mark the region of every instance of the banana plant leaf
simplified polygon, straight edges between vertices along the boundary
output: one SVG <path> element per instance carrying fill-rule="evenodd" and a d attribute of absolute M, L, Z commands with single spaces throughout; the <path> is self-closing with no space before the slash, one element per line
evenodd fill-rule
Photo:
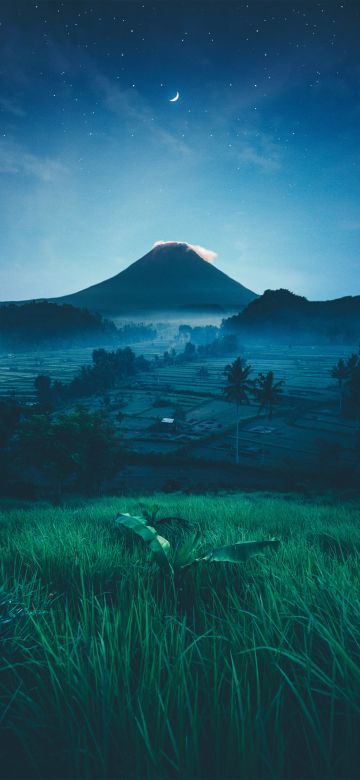
<path fill-rule="evenodd" d="M 198 549 L 201 538 L 200 533 L 197 531 L 176 548 L 173 562 L 171 562 L 171 546 L 168 540 L 158 534 L 155 528 L 149 525 L 144 517 L 131 515 L 127 513 L 121 513 L 116 518 L 116 522 L 142 539 L 148 546 L 160 564 L 164 564 L 174 573 L 173 567 L 179 570 L 200 562 L 226 562 L 237 563 L 247 561 L 250 557 L 262 553 L 265 548 L 269 547 L 276 548 L 280 545 L 280 541 L 276 539 L 257 541 L 246 541 L 214 548 L 204 555 L 197 557 Z"/>
<path fill-rule="evenodd" d="M 196 560 L 201 560 L 209 562 L 229 562 L 236 563 L 245 561 L 250 557 L 259 554 L 268 546 L 277 547 L 280 545 L 280 541 L 275 539 L 269 539 L 271 540 L 255 541 L 249 541 L 241 542 L 216 548 L 213 549 L 204 556 Z"/>
<path fill-rule="evenodd" d="M 186 540 L 176 548 L 174 560 L 174 566 L 179 569 L 187 567 L 198 561 L 196 556 L 201 539 L 200 532 L 196 531 Z"/>
<path fill-rule="evenodd" d="M 144 518 L 137 516 L 133 516 L 127 513 L 121 513 L 116 518 L 116 522 L 120 525 L 143 539 L 160 562 L 170 564 L 169 558 L 171 549 L 170 543 L 164 537 L 160 536 L 152 526 L 147 525 L 146 521 Z"/>

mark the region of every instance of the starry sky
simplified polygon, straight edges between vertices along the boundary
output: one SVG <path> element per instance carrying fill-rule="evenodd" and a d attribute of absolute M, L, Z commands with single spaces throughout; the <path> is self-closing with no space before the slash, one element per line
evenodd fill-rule
<path fill-rule="evenodd" d="M 360 293 L 360 144 L 359 139 L 360 99 L 360 2 L 347 0 L 332 2 L 194 0 L 164 0 L 160 2 L 0 0 L 0 301 L 68 294 L 114 275 L 150 250 L 155 241 L 183 241 L 204 247 L 217 267 L 256 292 L 283 287 L 316 300 Z M 179 101 L 169 102 L 179 91 Z"/>

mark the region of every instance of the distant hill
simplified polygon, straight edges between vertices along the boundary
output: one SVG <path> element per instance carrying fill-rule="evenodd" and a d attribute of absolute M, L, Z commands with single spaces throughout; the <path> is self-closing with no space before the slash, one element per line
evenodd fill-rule
<path fill-rule="evenodd" d="M 222 328 L 226 333 L 235 333 L 244 337 L 270 341 L 277 340 L 295 343 L 310 343 L 314 341 L 352 343 L 360 339 L 360 296 L 350 296 L 327 301 L 309 301 L 304 297 L 298 296 L 284 289 L 274 290 L 268 290 L 260 297 L 250 303 L 242 312 L 223 321 Z"/>
<path fill-rule="evenodd" d="M 118 316 L 122 314 L 137 312 L 141 313 L 170 311 L 220 313 L 238 311 L 258 296 L 203 259 L 199 254 L 184 243 L 173 242 L 157 246 L 143 257 L 115 276 L 81 291 L 55 300 L 59 302 L 65 302 L 110 316 Z"/>
<path fill-rule="evenodd" d="M 11 350 L 18 350 L 30 348 L 52 348 L 74 346 L 93 346 L 116 344 L 123 344 L 127 345 L 156 338 L 157 332 L 151 325 L 137 322 L 129 322 L 119 328 L 111 321 L 103 318 L 100 314 L 92 313 L 85 309 L 81 309 L 68 304 L 60 305 L 46 300 L 19 304 L 12 303 L 0 305 L 0 349 Z"/>
<path fill-rule="evenodd" d="M 109 343 L 117 338 L 118 331 L 114 323 L 103 319 L 100 315 L 78 309 L 71 305 L 59 305 L 45 301 L 33 302 L 21 305 L 9 304 L 0 306 L 0 349 L 16 349 L 53 346 L 59 346 L 72 344 L 87 345 L 94 345 L 102 343 Z"/>

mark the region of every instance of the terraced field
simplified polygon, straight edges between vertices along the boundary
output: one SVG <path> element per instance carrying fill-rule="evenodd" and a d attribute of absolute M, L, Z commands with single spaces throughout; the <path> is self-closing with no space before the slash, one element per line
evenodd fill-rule
<path fill-rule="evenodd" d="M 14 394 L 22 400 L 31 401 L 35 399 L 34 380 L 38 374 L 47 374 L 53 379 L 57 379 L 66 382 L 70 381 L 80 366 L 91 363 L 92 348 L 73 348 L 75 349 L 32 352 L 0 354 L 0 396 Z"/>
<path fill-rule="evenodd" d="M 329 387 L 334 388 L 334 383 L 330 376 L 330 370 L 340 357 L 351 354 L 356 347 L 339 345 L 327 347 L 253 347 L 245 352 L 245 357 L 252 366 L 255 372 L 273 370 L 278 378 L 286 379 L 286 393 L 293 396 L 319 399 L 328 397 Z M 34 379 L 40 373 L 47 373 L 54 379 L 60 379 L 65 382 L 71 379 L 80 366 L 91 362 L 92 347 L 61 350 L 0 354 L 0 396 L 12 394 L 29 401 L 34 399 Z M 237 355 L 207 359 L 161 368 L 143 377 L 142 384 L 143 389 L 156 384 L 167 384 L 177 388 L 183 399 L 184 392 L 218 394 L 223 382 L 223 372 L 225 364 L 232 361 Z M 149 359 L 153 359 L 175 344 L 164 337 L 154 342 L 144 342 L 131 346 L 135 354 L 143 354 Z M 208 369 L 208 376 L 199 376 L 199 369 L 202 365 Z"/>
<path fill-rule="evenodd" d="M 286 385 L 286 395 L 316 399 L 326 398 L 336 385 L 330 375 L 331 369 L 340 357 L 349 355 L 357 349 L 353 346 L 335 346 L 328 347 L 294 347 L 290 349 L 279 347 L 254 347 L 246 351 L 244 356 L 252 366 L 254 375 L 260 371 L 265 372 L 273 370 L 277 378 L 284 378 Z M 179 365 L 158 369 L 156 375 L 159 381 L 173 385 L 179 390 L 186 390 L 190 388 L 199 392 L 213 393 L 217 394 L 224 381 L 223 374 L 224 366 L 236 358 L 237 354 L 232 356 L 207 359 Z M 208 376 L 199 376 L 199 369 L 202 365 L 207 368 Z M 143 381 L 145 385 L 153 382 L 154 378 L 153 374 Z"/>
<path fill-rule="evenodd" d="M 163 366 L 156 364 L 155 357 L 174 347 L 180 349 L 176 343 L 162 338 L 155 342 L 146 342 L 132 346 L 133 351 L 153 360 L 151 370 L 128 380 L 109 394 L 108 412 L 130 450 L 139 455 L 176 455 L 180 460 L 203 461 L 226 470 L 226 463 L 234 463 L 236 446 L 235 432 L 236 422 L 234 405 L 224 401 L 223 394 L 225 365 L 235 359 L 237 355 Z M 353 346 L 313 347 L 259 347 L 248 349 L 245 356 L 253 368 L 253 376 L 273 369 L 276 379 L 285 379 L 284 395 L 271 422 L 263 414 L 259 419 L 256 403 L 240 407 L 239 465 L 282 472 L 304 470 L 314 474 L 329 454 L 338 459 L 339 468 L 356 468 L 356 424 L 339 416 L 338 387 L 329 372 L 340 357 L 346 357 L 356 350 Z M 0 396 L 12 394 L 31 405 L 35 401 L 34 380 L 39 373 L 46 373 L 54 379 L 69 381 L 80 366 L 91 362 L 92 348 L 74 349 L 0 356 Z M 102 397 L 92 397 L 81 402 L 93 409 L 103 407 Z M 175 425 L 161 424 L 163 418 L 175 419 Z M 169 460 L 169 474 L 174 474 L 174 469 Z M 203 366 L 207 371 L 204 377 L 200 370 Z"/>
<path fill-rule="evenodd" d="M 91 359 L 93 348 L 89 347 L 80 347 L 56 350 L 41 350 L 34 352 L 10 353 L 0 353 L 0 397 L 14 394 L 22 400 L 31 402 L 35 399 L 34 380 L 38 374 L 47 374 L 53 379 L 69 382 L 81 366 L 91 363 Z M 160 340 L 155 342 L 146 342 L 136 345 L 133 349 L 136 354 L 144 354 L 150 359 L 157 354 L 162 354 L 167 348 L 168 342 Z M 113 345 L 103 345 L 108 349 L 114 349 Z"/>

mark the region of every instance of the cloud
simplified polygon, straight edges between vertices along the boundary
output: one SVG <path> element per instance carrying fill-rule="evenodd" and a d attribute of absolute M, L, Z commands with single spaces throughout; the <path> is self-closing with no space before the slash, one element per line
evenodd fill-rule
<path fill-rule="evenodd" d="M 105 108 L 128 125 L 129 130 L 144 130 L 150 136 L 157 146 L 161 145 L 174 154 L 189 158 L 193 151 L 184 141 L 178 132 L 173 132 L 165 127 L 155 118 L 153 110 L 147 100 L 134 88 L 124 88 L 118 85 L 102 74 L 98 73 L 94 76 L 93 85 L 96 91 L 101 94 Z"/>
<path fill-rule="evenodd" d="M 189 247 L 196 252 L 205 260 L 208 262 L 213 263 L 216 259 L 218 255 L 215 251 L 211 250 L 205 248 L 200 245 L 194 245 L 190 244 Z"/>
<path fill-rule="evenodd" d="M 22 145 L 9 139 L 2 139 L 0 142 L 0 173 L 18 175 L 18 174 L 33 177 L 43 182 L 50 182 L 55 180 L 60 175 L 67 173 L 67 169 L 60 160 L 48 157 L 41 157 L 30 152 Z"/>
<path fill-rule="evenodd" d="M 186 245 L 190 249 L 196 252 L 201 258 L 210 263 L 213 263 L 217 257 L 217 253 L 215 251 L 207 249 L 200 245 L 194 245 L 187 242 L 158 240 L 154 243 L 152 248 L 156 248 L 157 246 L 168 245 Z"/>
<path fill-rule="evenodd" d="M 281 164 L 279 150 L 275 148 L 275 145 L 269 143 L 268 149 L 259 150 L 253 144 L 244 144 L 239 150 L 236 155 L 238 163 L 257 168 L 264 172 L 270 172 L 278 170 L 281 168 Z"/>
<path fill-rule="evenodd" d="M 14 99 L 2 96 L 0 96 L 0 111 L 7 113 L 19 118 L 26 116 L 26 113 L 19 105 Z"/>

